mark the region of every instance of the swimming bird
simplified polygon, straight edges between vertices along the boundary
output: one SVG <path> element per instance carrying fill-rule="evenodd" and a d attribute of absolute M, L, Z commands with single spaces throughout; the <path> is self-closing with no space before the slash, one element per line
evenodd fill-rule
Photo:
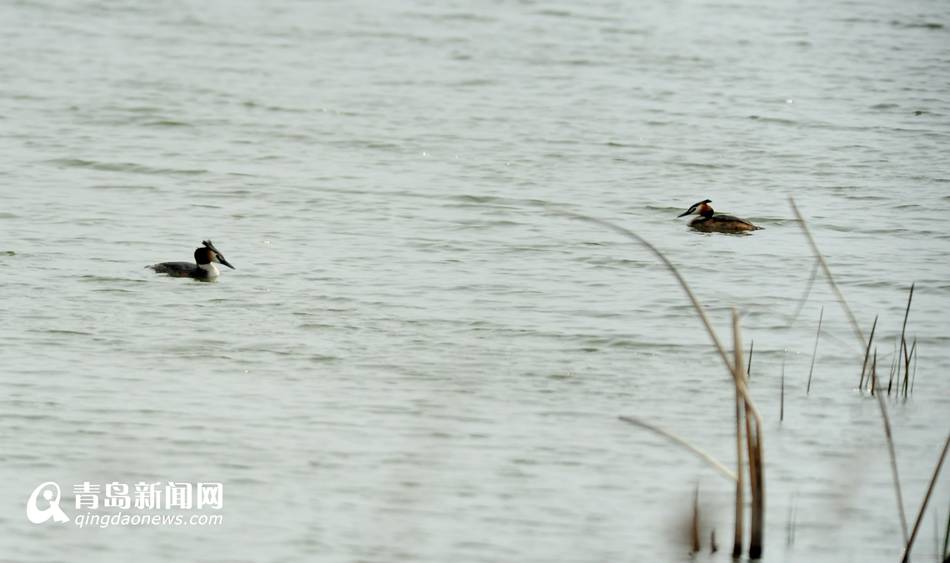
<path fill-rule="evenodd" d="M 757 226 L 746 220 L 730 215 L 715 213 L 713 209 L 709 204 L 712 200 L 706 199 L 690 206 L 688 210 L 678 216 L 679 217 L 695 214 L 699 216 L 690 222 L 689 226 L 694 229 L 705 232 L 737 233 L 762 229 L 762 227 Z"/>
<path fill-rule="evenodd" d="M 152 269 L 157 273 L 164 273 L 174 277 L 187 277 L 200 280 L 212 280 L 218 277 L 220 273 L 214 263 L 220 263 L 230 268 L 235 269 L 215 247 L 210 240 L 202 241 L 202 247 L 197 248 L 194 252 L 195 263 L 183 262 L 167 262 L 154 264 L 146 267 Z"/>

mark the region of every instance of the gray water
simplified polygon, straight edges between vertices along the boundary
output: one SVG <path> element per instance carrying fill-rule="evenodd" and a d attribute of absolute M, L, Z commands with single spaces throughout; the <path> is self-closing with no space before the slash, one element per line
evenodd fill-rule
<path fill-rule="evenodd" d="M 902 543 L 878 404 L 857 390 L 862 350 L 823 277 L 793 320 L 815 262 L 786 201 L 793 194 L 866 334 L 876 314 L 879 371 L 886 379 L 911 282 L 917 283 L 907 330 L 920 349 L 914 389 L 907 401 L 888 398 L 908 519 L 914 518 L 950 423 L 949 230 L 945 227 L 950 195 L 950 5 L 943 1 L 619 2 L 84 2 L 23 0 L 0 3 L 0 320 L 0 561 L 674 561 L 688 558 L 682 531 L 698 483 L 706 535 L 714 527 L 722 549 L 698 560 L 729 560 L 733 485 L 690 454 L 616 417 L 629 414 L 659 424 L 734 466 L 733 391 L 728 375 L 678 285 L 650 253 L 612 231 L 558 214 L 565 209 L 613 221 L 651 240 L 681 267 L 729 348 L 730 307 L 742 312 L 745 343 L 753 339 L 752 393 L 765 419 L 767 501 L 765 561 L 893 561 Z M 29 493 L 44 480 L 64 485 L 62 507 L 74 517 L 72 484 L 143 481 L 223 482 L 223 524 L 203 527 L 33 525 L 23 515 Z M 142 267 L 162 260 L 187 260 L 201 239 L 210 238 L 236 267 L 211 284 L 158 276 Z M 766 227 L 749 236 L 695 234 L 675 215 L 702 198 Z M 950 491 L 944 474 L 924 520 L 914 560 L 933 561 Z M 810 394 L 805 389 L 820 308 L 824 316 Z M 779 420 L 782 365 L 785 373 L 784 421 Z"/>

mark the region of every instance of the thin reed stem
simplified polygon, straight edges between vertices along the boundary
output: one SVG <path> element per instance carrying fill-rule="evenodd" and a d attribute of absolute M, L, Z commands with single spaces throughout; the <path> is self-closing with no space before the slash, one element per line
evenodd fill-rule
<path fill-rule="evenodd" d="M 909 539 L 904 549 L 901 559 L 902 563 L 908 563 L 912 547 L 918 532 L 926 510 L 927 505 L 935 487 L 936 483 L 950 444 L 950 434 L 948 434 L 939 459 L 918 513 L 916 520 Z"/>
<path fill-rule="evenodd" d="M 737 365 L 732 364 L 703 307 L 679 271 L 667 257 L 647 240 L 630 230 L 610 222 L 573 212 L 549 207 L 550 210 L 561 215 L 571 217 L 607 228 L 635 241 L 645 247 L 659 259 L 673 275 L 689 299 L 708 334 L 720 358 L 732 377 L 736 389 L 743 399 L 746 420 L 751 413 L 755 423 L 755 432 L 754 449 L 750 451 L 750 468 L 754 461 L 756 465 L 755 473 L 750 469 L 750 475 L 756 479 L 756 487 L 752 489 L 753 495 L 752 509 L 751 540 L 748 557 L 755 559 L 761 557 L 764 514 L 764 489 L 762 418 L 749 393 L 747 381 L 741 364 Z M 733 309 L 733 329 L 736 347 L 741 347 L 741 341 L 738 337 L 738 313 Z M 717 469 L 733 478 L 737 478 L 717 462 Z M 628 417 L 621 417 L 622 420 L 638 424 Z M 695 454 L 702 451 L 697 448 L 689 447 Z M 706 454 L 701 456 L 707 461 L 713 460 Z M 683 445 L 688 445 L 683 441 L 679 441 Z"/>
<path fill-rule="evenodd" d="M 872 327 L 869 338 L 867 343 L 865 355 L 859 382 L 859 390 L 863 389 L 866 371 L 868 366 L 868 361 L 872 343 L 874 338 L 878 317 L 876 314 Z"/>
<path fill-rule="evenodd" d="M 946 529 L 944 535 L 943 545 L 942 550 L 940 554 L 944 561 L 950 560 L 950 510 L 948 510 Z"/>
<path fill-rule="evenodd" d="M 911 286 L 909 291 L 908 300 L 902 325 L 902 329 L 900 339 L 900 348 L 904 361 L 904 378 L 903 393 L 906 398 L 909 385 L 909 372 L 910 356 L 906 342 L 906 328 L 913 295 L 915 286 L 915 281 Z"/>
<path fill-rule="evenodd" d="M 630 230 L 610 222 L 570 211 L 549 207 L 552 212 L 601 226 L 614 231 L 637 242 L 645 247 L 661 261 L 673 275 L 689 299 L 697 315 L 702 322 L 719 356 L 739 387 L 744 400 L 746 410 L 753 415 L 758 426 L 762 426 L 762 419 L 749 394 L 746 379 L 735 376 L 739 369 L 731 365 L 726 351 L 714 330 L 704 308 L 698 300 L 683 277 L 673 263 L 657 248 L 641 236 Z"/>
<path fill-rule="evenodd" d="M 752 359 L 754 348 L 754 339 L 750 339 L 750 347 L 747 366 L 746 371 L 746 376 L 747 380 L 751 380 L 751 371 Z"/>
<path fill-rule="evenodd" d="M 821 327 L 823 319 L 823 305 L 820 309 L 820 313 L 816 337 L 813 349 L 813 354 L 810 367 L 808 379 L 806 387 L 806 396 L 810 393 L 810 389 L 813 373 L 821 331 Z"/>
<path fill-rule="evenodd" d="M 813 266 L 804 294 L 799 300 L 794 313 L 789 318 L 787 322 L 788 326 L 791 327 L 797 319 L 805 305 L 810 294 L 818 273 L 820 266 L 820 262 L 816 259 Z"/>
<path fill-rule="evenodd" d="M 852 328 L 861 345 L 865 344 L 865 337 L 853 313 L 844 296 L 833 277 L 826 261 L 818 248 L 816 243 L 812 235 L 793 198 L 789 197 L 790 204 L 816 258 L 819 262 L 833 291 L 837 297 L 850 322 Z"/>
<path fill-rule="evenodd" d="M 781 372 L 780 387 L 780 422 L 784 421 L 784 406 L 785 384 L 785 358 L 783 355 L 783 360 Z"/>
<path fill-rule="evenodd" d="M 869 379 L 871 390 L 871 394 L 873 397 L 876 393 L 876 387 L 873 383 L 876 379 L 877 353 L 877 348 L 875 348 L 873 356 L 871 372 Z"/>
<path fill-rule="evenodd" d="M 724 364 L 731 373 L 734 371 L 725 349 L 714 330 L 702 305 L 676 267 L 659 249 L 641 236 L 630 230 L 610 222 L 585 215 L 561 209 L 550 208 L 553 212 L 601 226 L 614 231 L 641 244 L 657 257 L 673 275 L 686 294 L 713 343 L 716 350 Z"/>
<path fill-rule="evenodd" d="M 700 520 L 699 497 L 699 486 L 697 484 L 694 490 L 692 518 L 691 532 L 692 546 L 692 553 L 696 553 L 701 550 L 700 537 Z"/>
<path fill-rule="evenodd" d="M 910 391 L 911 385 L 910 368 L 911 360 L 913 362 L 916 351 L 917 342 L 915 337 L 913 341 L 909 354 L 906 359 L 905 364 L 905 374 L 904 397 L 906 398 Z M 916 364 L 915 366 L 915 373 L 916 371 Z"/>
<path fill-rule="evenodd" d="M 890 367 L 889 375 L 888 396 L 891 392 L 891 384 L 895 377 L 895 371 L 897 375 L 898 386 L 900 386 L 900 367 L 898 358 L 899 350 L 899 340 L 895 340 L 893 352 L 891 357 L 892 361 Z"/>
<path fill-rule="evenodd" d="M 904 505 L 898 472 L 897 458 L 894 445 L 892 432 L 883 395 L 878 391 L 877 397 L 880 410 L 882 417 L 888 449 L 898 508 L 898 512 L 903 536 L 903 543 L 906 545 L 908 541 L 907 521 L 904 509 Z M 878 388 L 878 381 L 876 375 L 872 375 L 872 385 Z"/>
<path fill-rule="evenodd" d="M 912 356 L 914 364 L 914 370 L 911 381 L 911 392 L 913 392 L 916 379 L 916 375 L 919 362 L 919 352 L 916 343 L 916 337 L 912 349 Z"/>
<path fill-rule="evenodd" d="M 737 477 L 732 471 L 709 454 L 675 434 L 659 427 L 634 417 L 626 416 L 618 416 L 620 420 L 649 430 L 683 447 L 696 455 L 701 459 L 706 462 L 723 475 L 731 480 L 736 481 Z"/>

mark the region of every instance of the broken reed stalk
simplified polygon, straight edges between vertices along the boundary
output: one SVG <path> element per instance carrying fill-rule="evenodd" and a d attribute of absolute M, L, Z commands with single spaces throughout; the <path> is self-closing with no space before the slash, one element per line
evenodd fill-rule
<path fill-rule="evenodd" d="M 865 376 L 868 365 L 868 361 L 872 343 L 874 338 L 878 317 L 876 314 L 872 327 L 868 341 L 866 346 L 866 350 L 863 364 L 859 382 L 859 390 L 863 390 L 864 386 Z"/>
<path fill-rule="evenodd" d="M 904 378 L 903 393 L 906 398 L 909 384 L 909 372 L 910 356 L 906 342 L 906 328 L 913 295 L 915 286 L 915 281 L 911 286 L 909 291 L 908 300 L 903 321 L 900 339 L 900 348 L 904 361 Z"/>
<path fill-rule="evenodd" d="M 666 438 L 674 443 L 683 447 L 696 455 L 730 480 L 737 481 L 737 476 L 732 471 L 709 454 L 673 433 L 634 417 L 626 416 L 618 416 L 619 420 L 644 428 Z"/>
<path fill-rule="evenodd" d="M 820 313 L 818 327 L 816 334 L 816 337 L 813 349 L 813 354 L 810 367 L 808 379 L 806 387 L 806 396 L 810 393 L 810 389 L 816 357 L 818 344 L 821 332 L 821 328 L 823 317 L 823 305 L 820 309 Z"/>
<path fill-rule="evenodd" d="M 906 545 L 908 541 L 908 536 L 907 523 L 899 478 L 897 461 L 891 428 L 884 399 L 880 392 L 877 392 L 877 398 L 884 426 L 885 434 L 890 460 L 891 469 L 896 495 L 898 510 L 903 538 L 903 543 Z M 872 386 L 876 388 L 879 384 L 875 373 L 872 376 Z"/>
<path fill-rule="evenodd" d="M 901 559 L 902 563 L 908 563 L 912 547 L 922 522 L 927 505 L 935 487 L 936 483 L 950 444 L 950 434 L 948 434 L 940 456 L 920 508 L 913 528 L 909 539 L 904 549 Z"/>
<path fill-rule="evenodd" d="M 793 198 L 790 196 L 789 201 L 793 211 L 799 223 L 816 258 L 819 262 L 831 287 L 850 322 L 852 328 L 861 345 L 865 344 L 865 337 L 855 317 L 844 296 L 833 277 L 826 261 L 818 248 L 816 243 L 810 231 Z"/>
<path fill-rule="evenodd" d="M 754 441 L 749 435 L 750 480 L 755 479 L 755 484 L 752 488 L 753 497 L 752 508 L 752 541 L 749 551 L 749 558 L 756 559 L 761 557 L 764 512 L 764 471 L 762 467 L 763 445 L 762 429 L 763 425 L 761 416 L 749 393 L 746 378 L 741 365 L 734 365 L 730 362 L 726 351 L 714 330 L 702 306 L 679 271 L 667 257 L 647 240 L 630 230 L 610 222 L 573 212 L 551 207 L 550 210 L 558 214 L 581 220 L 609 229 L 637 242 L 646 248 L 659 259 L 672 274 L 688 297 L 712 342 L 720 358 L 731 375 L 735 386 L 742 398 L 746 421 L 751 413 L 755 423 L 755 436 Z M 733 321 L 734 335 L 738 336 L 738 314 L 733 310 Z M 734 343 L 736 347 L 742 346 L 738 337 Z M 632 422 L 632 420 L 625 417 L 621 419 Z M 754 462 L 757 469 L 751 469 Z"/>

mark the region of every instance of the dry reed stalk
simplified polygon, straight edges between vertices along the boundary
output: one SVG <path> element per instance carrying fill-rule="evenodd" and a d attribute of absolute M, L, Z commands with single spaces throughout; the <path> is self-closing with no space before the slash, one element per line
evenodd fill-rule
<path fill-rule="evenodd" d="M 816 258 L 819 262 L 833 291 L 838 299 L 849 320 L 856 337 L 863 346 L 865 342 L 865 338 L 856 319 L 843 294 L 834 279 L 829 268 L 814 239 L 810 231 L 793 198 L 789 196 L 789 201 L 793 211 L 801 227 Z"/>
<path fill-rule="evenodd" d="M 762 417 L 752 401 L 747 383 L 744 378 L 735 377 L 737 370 L 729 361 L 729 357 L 710 321 L 705 309 L 695 295 L 686 280 L 673 263 L 656 247 L 647 240 L 631 230 L 601 219 L 578 213 L 561 209 L 550 209 L 555 213 L 597 225 L 609 229 L 641 244 L 662 262 L 671 273 L 685 293 L 702 323 L 720 358 L 739 388 L 747 413 L 751 413 L 760 428 L 762 424 Z"/>
<path fill-rule="evenodd" d="M 735 520 L 734 535 L 733 558 L 738 558 L 742 555 L 744 543 L 744 491 L 745 487 L 744 472 L 743 423 L 745 418 L 744 401 L 737 385 L 735 391 L 735 409 L 737 476 L 735 495 Z M 734 334 L 734 365 L 739 366 L 743 365 L 741 343 L 738 339 L 738 335 Z M 750 363 L 752 352 L 750 347 Z M 733 313 L 735 319 L 735 311 Z"/>
<path fill-rule="evenodd" d="M 737 468 L 737 477 L 735 493 L 735 510 L 733 556 L 735 558 L 741 557 L 744 544 L 744 508 L 745 504 L 744 495 L 745 484 L 744 473 L 742 422 L 744 418 L 744 410 L 742 400 L 737 391 L 736 396 Z"/>
<path fill-rule="evenodd" d="M 752 490 L 753 495 L 752 530 L 752 542 L 749 553 L 750 558 L 761 558 L 762 546 L 764 499 L 764 473 L 761 462 L 763 454 L 761 430 L 763 426 L 761 415 L 752 400 L 748 390 L 747 380 L 743 372 L 742 365 L 731 365 L 727 353 L 711 324 L 703 307 L 679 271 L 666 256 L 647 240 L 630 230 L 612 223 L 585 215 L 560 209 L 552 209 L 555 213 L 581 220 L 607 228 L 635 241 L 645 247 L 659 259 L 673 275 L 689 299 L 708 334 L 720 358 L 732 377 L 735 387 L 743 399 L 746 420 L 750 413 L 755 421 L 756 436 L 754 442 L 754 448 L 750 449 L 750 478 L 756 478 L 756 485 Z M 738 335 L 738 314 L 733 310 L 733 323 L 734 335 Z M 741 348 L 741 340 L 736 337 L 735 346 Z M 754 460 L 758 468 L 754 473 L 751 469 Z M 633 422 L 633 418 L 621 417 L 628 422 Z M 710 456 L 704 454 L 703 459 L 712 460 Z M 698 448 L 690 447 L 695 452 L 699 452 Z M 753 451 L 756 457 L 753 461 Z"/>
<path fill-rule="evenodd" d="M 823 319 L 823 305 L 820 309 L 820 313 L 818 327 L 816 334 L 816 337 L 813 349 L 813 354 L 810 367 L 808 379 L 806 387 L 806 396 L 810 393 L 810 389 L 813 373 L 821 331 L 821 327 Z"/>
<path fill-rule="evenodd" d="M 657 257 L 672 274 L 686 294 L 703 325 L 722 361 L 731 374 L 734 370 L 728 358 L 727 352 L 712 327 L 704 308 L 676 267 L 664 254 L 651 243 L 633 231 L 607 221 L 581 214 L 561 209 L 551 208 L 553 212 L 601 226 L 614 231 L 637 242 L 649 250 L 653 255 Z"/>
<path fill-rule="evenodd" d="M 755 447 L 754 423 L 751 417 L 744 416 L 746 443 L 746 451 L 748 455 L 749 488 L 750 492 L 758 490 L 758 486 L 757 479 L 758 475 L 755 466 L 757 460 L 753 454 Z M 751 520 L 755 517 L 750 514 L 750 525 L 751 527 Z M 750 512 L 751 514 L 751 506 L 752 502 L 750 502 Z"/>
<path fill-rule="evenodd" d="M 746 415 L 751 414 L 755 422 L 757 431 L 762 427 L 762 417 L 752 401 L 748 388 L 748 381 L 742 368 L 741 364 L 735 367 L 729 366 L 727 361 L 727 367 L 731 368 L 735 383 L 743 398 Z M 734 309 L 733 314 L 733 330 L 735 335 L 738 336 L 738 316 Z M 741 339 L 735 344 L 741 348 Z M 760 441 L 761 437 L 757 436 L 757 441 Z"/>
<path fill-rule="evenodd" d="M 906 545 L 908 538 L 907 524 L 899 477 L 896 453 L 894 445 L 892 432 L 886 407 L 883 396 L 878 391 L 877 398 L 884 426 L 885 434 L 890 460 L 892 476 L 894 483 L 898 508 L 898 512 L 903 536 L 903 543 Z M 872 375 L 872 386 L 877 388 L 878 384 L 876 375 Z"/>
<path fill-rule="evenodd" d="M 913 528 L 909 539 L 903 551 L 901 559 L 902 563 L 908 563 L 912 547 L 920 527 L 927 505 L 935 487 L 936 483 L 950 444 L 950 434 L 948 434 L 940 456 L 920 508 Z"/>
<path fill-rule="evenodd" d="M 872 343 L 874 338 L 878 316 L 875 317 L 867 344 L 862 368 L 859 383 L 859 390 L 863 389 L 866 371 L 868 366 L 868 361 Z"/>
<path fill-rule="evenodd" d="M 733 481 L 737 480 L 737 476 L 729 469 L 709 454 L 675 434 L 652 424 L 646 422 L 634 417 L 626 416 L 618 416 L 619 420 L 644 428 L 670 440 L 674 443 L 683 447 L 696 455 L 726 477 Z"/>
<path fill-rule="evenodd" d="M 742 340 L 738 313 L 734 307 L 732 313 L 732 323 L 734 344 L 733 349 L 738 352 L 734 364 L 733 375 L 737 391 L 741 391 L 744 402 L 747 445 L 747 451 L 749 462 L 751 502 L 749 559 L 761 559 L 763 545 L 764 527 L 764 464 L 761 435 L 762 429 L 762 419 L 757 410 L 752 403 L 747 388 L 747 377 L 743 370 L 741 358 Z M 754 424 L 750 424 L 749 413 L 753 414 Z M 741 449 L 741 444 L 737 441 L 737 446 Z"/>
<path fill-rule="evenodd" d="M 556 213 L 601 226 L 614 231 L 641 244 L 657 257 L 672 274 L 686 294 L 712 342 L 720 358 L 738 386 L 744 401 L 747 413 L 751 413 L 761 428 L 762 422 L 761 416 L 751 399 L 745 378 L 736 378 L 737 369 L 731 365 L 725 349 L 713 328 L 704 308 L 676 267 L 664 254 L 648 241 L 633 231 L 606 221 L 585 215 L 560 209 L 551 209 Z"/>
<path fill-rule="evenodd" d="M 755 463 L 749 466 L 755 471 L 755 488 L 752 495 L 750 530 L 750 544 L 748 554 L 751 560 L 761 559 L 763 550 L 765 507 L 764 459 L 761 436 L 761 424 L 757 422 L 754 443 L 753 454 L 750 454 L 750 459 L 755 459 Z"/>

